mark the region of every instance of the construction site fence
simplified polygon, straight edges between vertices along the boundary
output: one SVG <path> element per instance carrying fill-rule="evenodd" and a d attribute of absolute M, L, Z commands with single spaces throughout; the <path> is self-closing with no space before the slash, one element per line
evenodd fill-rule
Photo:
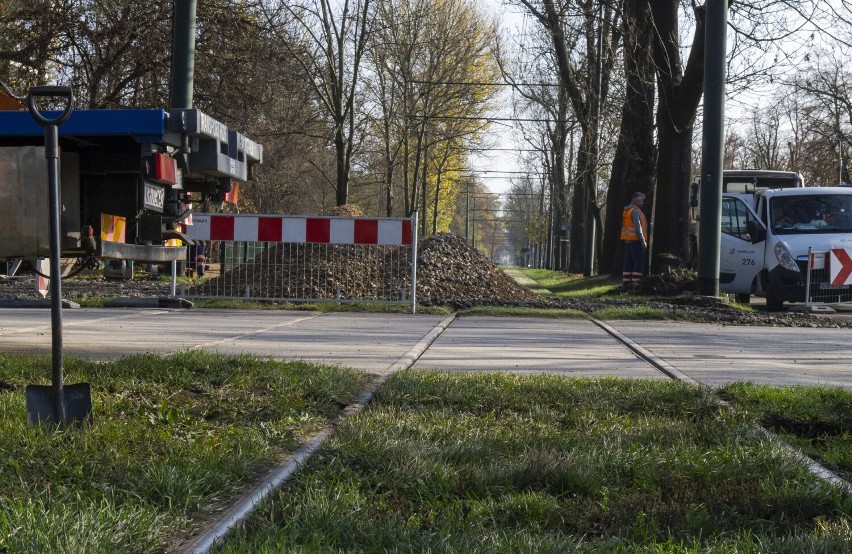
<path fill-rule="evenodd" d="M 188 299 L 231 299 L 303 302 L 307 301 L 364 302 L 409 305 L 412 314 L 416 310 L 416 218 L 402 220 L 415 236 L 395 244 L 366 244 L 354 243 L 218 240 L 197 240 L 188 249 L 185 272 L 190 281 L 175 288 L 176 296 Z M 344 218 L 330 218 L 332 241 L 337 227 L 364 227 Z M 256 225 L 255 221 L 238 221 L 235 226 Z M 308 230 L 318 218 L 312 218 L 308 220 Z M 282 225 L 291 229 L 294 222 L 288 221 Z M 329 222 L 319 221 L 326 226 Z"/>

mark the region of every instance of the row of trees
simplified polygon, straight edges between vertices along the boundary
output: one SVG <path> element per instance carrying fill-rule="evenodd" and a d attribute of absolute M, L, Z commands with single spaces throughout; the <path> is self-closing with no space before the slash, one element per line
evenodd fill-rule
<path fill-rule="evenodd" d="M 472 0 L 198 0 L 194 105 L 265 145 L 265 160 L 253 184 L 242 192 L 243 209 L 264 213 L 320 212 L 345 203 L 357 203 L 369 213 L 380 215 L 409 215 L 418 209 L 423 232 L 447 231 L 456 217 L 458 194 L 471 185 L 467 151 L 482 146 L 499 75 L 494 52 L 496 42 L 495 25 Z M 80 108 L 164 107 L 168 105 L 172 4 L 129 0 L 3 0 L 0 9 L 0 79 L 21 94 L 32 84 L 67 84 L 73 87 Z"/>
<path fill-rule="evenodd" d="M 543 82 L 557 84 L 558 89 L 518 84 L 520 109 L 546 122 L 524 129 L 530 148 L 539 152 L 530 163 L 546 169 L 547 179 L 517 181 L 508 207 L 519 243 L 539 243 L 546 254 L 541 263 L 574 272 L 620 272 L 619 234 L 622 208 L 635 190 L 648 194 L 654 232 L 652 238 L 653 264 L 680 263 L 690 259 L 687 216 L 688 188 L 700 160 L 699 112 L 703 86 L 705 6 L 697 2 L 620 0 L 513 0 L 535 23 L 522 36 L 518 61 L 503 68 L 509 81 L 521 83 Z M 841 62 L 828 72 L 823 65 L 829 47 L 844 48 L 842 27 L 849 18 L 849 6 L 780 0 L 759 0 L 729 3 L 728 90 L 730 99 L 746 97 L 762 106 L 728 135 L 728 167 L 799 170 L 813 183 L 837 183 L 835 160 L 845 156 L 837 149 L 848 148 L 843 129 L 849 125 Z M 563 169 L 566 140 L 577 144 L 568 150 L 569 164 Z M 559 247 L 567 239 L 571 245 L 567 259 Z M 533 191 L 539 203 L 518 200 Z M 531 203 L 539 206 L 538 212 L 526 213 Z M 835 178 L 827 179 L 826 168 L 835 172 Z"/>

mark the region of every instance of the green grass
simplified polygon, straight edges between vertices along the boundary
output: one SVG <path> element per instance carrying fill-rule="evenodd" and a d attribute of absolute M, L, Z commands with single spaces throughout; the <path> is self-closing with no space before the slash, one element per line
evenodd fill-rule
<path fill-rule="evenodd" d="M 737 383 L 721 389 L 721 395 L 732 403 L 740 410 L 749 413 L 756 421 L 768 429 L 780 434 L 783 438 L 845 479 L 852 480 L 852 392 L 839 388 L 795 386 L 782 388 L 743 383 Z"/>
<path fill-rule="evenodd" d="M 598 298 L 604 296 L 610 296 L 617 292 L 622 283 L 608 275 L 591 277 L 587 278 L 579 275 L 543 269 L 521 269 L 522 273 L 536 282 L 542 287 L 552 292 L 555 297 L 586 298 Z"/>
<path fill-rule="evenodd" d="M 65 358 L 66 383 L 88 382 L 92 383 L 93 423 L 82 428 L 57 431 L 27 426 L 24 386 L 29 383 L 47 383 L 51 365 L 50 357 L 0 355 L 0 552 L 65 552 L 69 553 L 164 552 L 172 542 L 199 527 L 198 519 L 225 505 L 240 489 L 297 447 L 301 438 L 317 430 L 366 384 L 368 375 L 340 368 L 303 363 L 263 360 L 247 356 L 226 357 L 196 352 L 163 357 L 145 355 L 104 363 Z"/>
<path fill-rule="evenodd" d="M 407 372 L 395 375 L 377 395 L 374 404 L 340 428 L 319 454 L 222 545 L 219 552 L 613 552 L 660 553 L 707 552 L 843 552 L 849 549 L 851 498 L 815 477 L 743 418 L 720 406 L 712 393 L 673 382 L 602 379 L 563 379 L 553 376 L 523 377 L 501 374 L 466 375 L 431 372 Z"/>

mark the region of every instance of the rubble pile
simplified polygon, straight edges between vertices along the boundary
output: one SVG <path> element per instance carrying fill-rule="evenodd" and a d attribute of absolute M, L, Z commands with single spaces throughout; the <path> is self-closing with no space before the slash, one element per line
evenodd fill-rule
<path fill-rule="evenodd" d="M 480 253 L 469 246 L 463 238 L 452 234 L 436 234 L 424 238 L 419 242 L 417 288 L 418 302 L 426 304 L 449 304 L 458 307 L 487 303 L 528 304 L 539 304 L 542 298 L 509 277 L 494 264 Z"/>
<path fill-rule="evenodd" d="M 189 289 L 189 295 L 204 295 L 204 290 L 215 290 L 219 296 L 243 297 L 245 286 L 251 286 L 251 296 L 270 298 L 305 298 L 328 299 L 334 298 L 379 299 L 400 298 L 410 287 L 410 269 L 404 249 L 392 245 L 367 249 L 346 245 L 280 245 L 254 257 L 253 263 L 244 264 L 198 286 Z M 447 304 L 460 307 L 486 303 L 528 304 L 542 302 L 540 297 L 517 283 L 481 254 L 467 245 L 463 238 L 450 234 L 437 234 L 421 239 L 418 252 L 417 299 L 422 305 Z"/>

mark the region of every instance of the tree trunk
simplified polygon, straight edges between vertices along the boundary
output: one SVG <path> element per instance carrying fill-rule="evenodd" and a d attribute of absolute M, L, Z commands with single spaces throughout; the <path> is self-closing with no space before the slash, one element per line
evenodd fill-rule
<path fill-rule="evenodd" d="M 656 155 L 653 130 L 654 124 L 654 67 L 651 56 L 652 31 L 648 4 L 642 0 L 630 0 L 625 7 L 625 55 L 626 96 L 622 110 L 619 140 L 616 149 L 607 196 L 603 238 L 600 260 L 600 272 L 618 276 L 622 274 L 623 245 L 620 239 L 623 208 L 631 201 L 632 193 L 639 192 L 646 194 L 646 217 L 653 213 L 653 187 Z"/>
<path fill-rule="evenodd" d="M 344 137 L 342 123 L 337 128 L 335 135 L 335 147 L 337 174 L 336 195 L 336 204 L 339 206 L 348 203 L 348 189 L 349 183 L 346 159 L 346 153 L 347 145 Z"/>
<path fill-rule="evenodd" d="M 394 202 L 393 179 L 394 169 L 393 164 L 389 159 L 386 168 L 386 181 L 385 185 L 386 189 L 386 217 L 393 217 L 394 207 Z"/>
<path fill-rule="evenodd" d="M 688 123 L 682 122 L 678 126 L 673 122 L 670 114 L 663 105 L 658 109 L 657 119 L 660 150 L 657 165 L 657 183 L 654 206 L 652 214 L 653 240 L 650 249 L 652 254 L 651 267 L 654 272 L 658 272 L 670 265 L 680 265 L 688 256 L 689 221 L 687 217 L 689 184 L 691 179 L 691 161 L 694 115 Z"/>
<path fill-rule="evenodd" d="M 573 186 L 573 192 L 571 200 L 571 223 L 569 236 L 570 244 L 568 271 L 572 273 L 583 273 L 585 264 L 587 249 L 586 240 L 594 221 L 590 216 L 589 203 L 593 199 L 594 181 L 593 163 L 594 157 L 593 150 L 594 146 L 593 133 L 590 126 L 584 125 L 577 155 L 577 171 Z"/>
<path fill-rule="evenodd" d="M 656 115 L 659 153 L 656 173 L 657 181 L 652 215 L 651 272 L 658 272 L 668 266 L 682 264 L 688 256 L 688 198 L 692 159 L 692 139 L 697 108 L 703 91 L 704 60 L 705 10 L 704 5 L 695 7 L 696 24 L 689 56 L 686 66 L 681 63 L 679 37 L 679 0 L 667 0 L 650 3 L 655 31 L 654 35 L 653 54 L 657 75 L 658 106 Z"/>

